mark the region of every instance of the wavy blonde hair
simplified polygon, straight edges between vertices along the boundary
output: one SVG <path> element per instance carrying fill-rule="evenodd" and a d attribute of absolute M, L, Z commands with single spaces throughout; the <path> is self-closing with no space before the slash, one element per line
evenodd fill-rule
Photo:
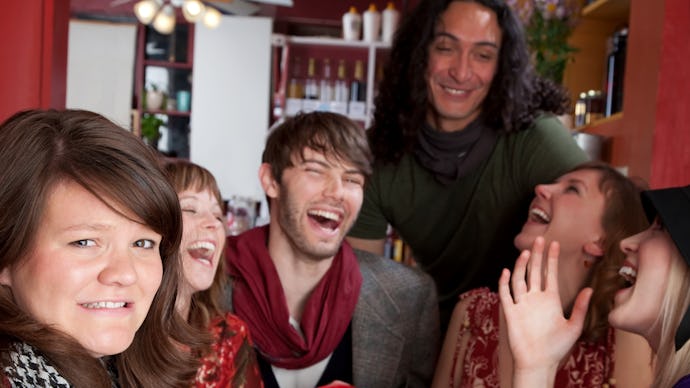
<path fill-rule="evenodd" d="M 659 317 L 661 321 L 661 333 L 659 347 L 657 351 L 656 366 L 656 371 L 652 386 L 656 388 L 664 388 L 671 387 L 682 377 L 690 373 L 690 341 L 686 341 L 680 349 L 676 351 L 675 346 L 675 335 L 682 318 L 690 305 L 690 268 L 679 254 L 672 259 L 670 273 L 667 282 L 666 290 Z"/>

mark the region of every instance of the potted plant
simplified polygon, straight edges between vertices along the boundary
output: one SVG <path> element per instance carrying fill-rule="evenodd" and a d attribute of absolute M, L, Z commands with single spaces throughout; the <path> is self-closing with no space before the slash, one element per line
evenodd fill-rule
<path fill-rule="evenodd" d="M 563 76 L 566 65 L 573 60 L 573 54 L 579 50 L 571 46 L 568 40 L 573 29 L 577 23 L 580 13 L 581 1 L 577 0 L 507 0 L 508 4 L 514 9 L 524 24 L 528 43 L 533 55 L 534 63 L 537 73 L 559 84 L 563 82 Z"/>
<path fill-rule="evenodd" d="M 143 115 L 141 122 L 141 133 L 143 140 L 144 138 L 145 143 L 157 148 L 158 141 L 160 137 L 160 126 L 164 124 L 164 121 L 155 115 L 147 113 Z"/>
<path fill-rule="evenodd" d="M 158 110 L 162 108 L 164 103 L 165 97 L 165 93 L 159 89 L 158 85 L 154 84 L 150 84 L 150 89 L 146 91 L 144 104 L 146 109 L 151 110 Z"/>

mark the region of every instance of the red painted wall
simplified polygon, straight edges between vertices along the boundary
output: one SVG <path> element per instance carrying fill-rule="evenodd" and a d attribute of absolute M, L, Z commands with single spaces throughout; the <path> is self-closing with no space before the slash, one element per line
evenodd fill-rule
<path fill-rule="evenodd" d="M 687 41 L 690 36 L 690 0 L 666 0 L 663 33 L 659 70 L 659 80 L 656 104 L 656 112 L 650 184 L 655 188 L 690 184 L 690 46 Z"/>
<path fill-rule="evenodd" d="M 624 86 L 625 92 L 622 123 L 619 132 L 614 134 L 614 143 L 611 162 L 617 166 L 629 166 L 629 175 L 641 178 L 647 182 L 651 182 L 652 146 L 654 134 L 656 111 L 655 99 L 658 93 L 661 50 L 663 43 L 663 28 L 666 4 L 644 0 L 632 0 L 630 12 L 630 32 L 628 43 Z"/>
<path fill-rule="evenodd" d="M 4 57 L 0 62 L 0 122 L 17 111 L 30 108 L 65 108 L 67 50 L 69 11 L 69 2 L 62 0 L 24 0 L 4 2 L 3 11 L 0 16 L 1 51 Z"/>

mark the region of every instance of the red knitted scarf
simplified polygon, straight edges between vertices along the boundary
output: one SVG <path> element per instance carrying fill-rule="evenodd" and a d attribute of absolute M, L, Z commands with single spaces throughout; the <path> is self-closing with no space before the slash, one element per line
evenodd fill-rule
<path fill-rule="evenodd" d="M 288 369 L 300 369 L 317 363 L 333 352 L 344 334 L 351 320 L 359 296 L 362 280 L 355 254 L 347 242 L 343 242 L 329 269 L 313 291 L 306 304 L 300 324 L 304 338 L 289 324 L 289 315 L 286 300 L 278 274 L 267 249 L 268 233 L 268 226 L 248 231 L 238 236 L 228 237 L 226 256 L 233 287 L 232 300 L 234 312 L 248 324 L 250 332 L 259 351 L 275 366 Z"/>

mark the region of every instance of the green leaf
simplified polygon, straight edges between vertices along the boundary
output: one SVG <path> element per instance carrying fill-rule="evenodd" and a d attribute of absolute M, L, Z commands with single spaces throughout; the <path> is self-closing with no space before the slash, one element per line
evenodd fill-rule
<path fill-rule="evenodd" d="M 545 19 L 539 10 L 535 10 L 526 29 L 527 41 L 535 61 L 534 65 L 537 72 L 543 76 L 549 78 L 558 83 L 562 83 L 563 73 L 568 62 L 572 61 L 572 54 L 579 51 L 568 44 L 568 39 L 572 30 L 572 27 L 567 19 L 563 20 L 555 18 L 549 19 Z"/>
<path fill-rule="evenodd" d="M 142 136 L 148 139 L 152 140 L 156 139 L 160 137 L 160 126 L 164 124 L 163 120 L 153 114 L 143 114 L 141 122 L 141 132 Z"/>

